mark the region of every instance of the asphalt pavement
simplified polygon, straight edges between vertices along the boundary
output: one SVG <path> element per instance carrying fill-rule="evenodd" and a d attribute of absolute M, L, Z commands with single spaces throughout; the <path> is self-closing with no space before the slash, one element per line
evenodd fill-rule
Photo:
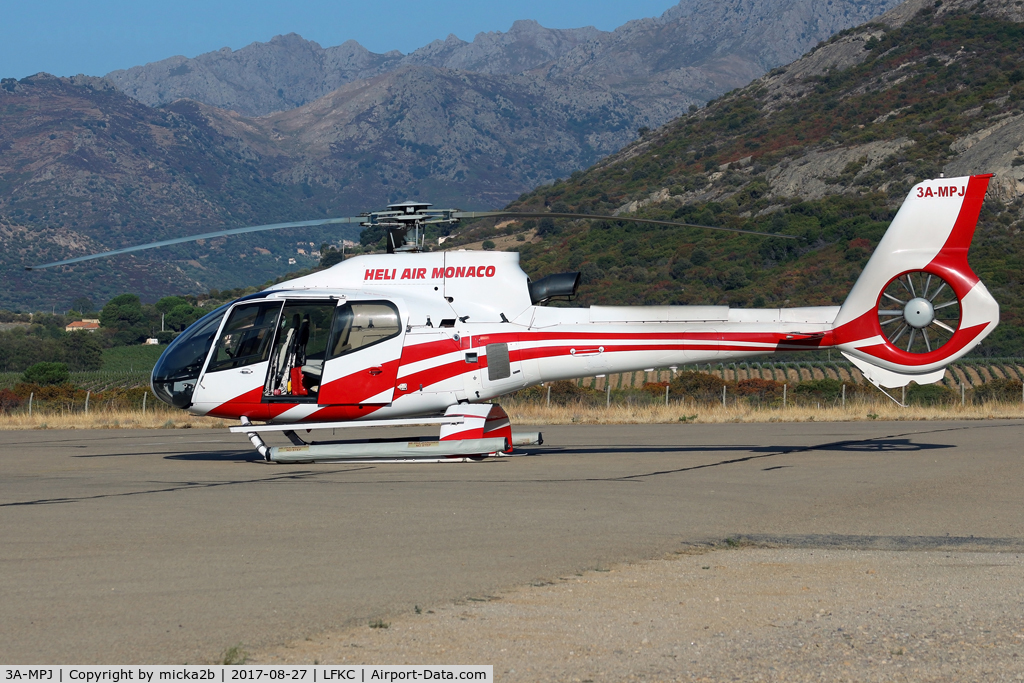
<path fill-rule="evenodd" d="M 1019 553 L 1024 549 L 1023 458 L 1024 421 L 543 426 L 545 444 L 516 457 L 460 464 L 276 465 L 260 462 L 244 436 L 209 430 L 0 431 L 0 662 L 7 664 L 210 663 L 232 645 L 260 648 L 478 595 L 622 562 L 655 558 L 693 544 L 729 540 L 762 545 L 893 550 L 938 549 Z"/>

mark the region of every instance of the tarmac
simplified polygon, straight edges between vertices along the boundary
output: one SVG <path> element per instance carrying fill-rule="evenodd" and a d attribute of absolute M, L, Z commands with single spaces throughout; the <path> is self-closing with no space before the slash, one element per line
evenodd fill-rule
<path fill-rule="evenodd" d="M 1002 421 L 544 426 L 545 446 L 526 449 L 522 456 L 455 464 L 274 465 L 261 462 L 243 436 L 215 430 L 125 430 L 0 432 L 0 662 L 5 664 L 208 663 L 234 645 L 263 650 L 380 620 L 401 619 L 418 609 L 442 611 L 465 600 L 708 547 L 735 546 L 882 552 L 934 551 L 1014 557 L 1024 551 L 1023 420 Z M 1002 593 L 1018 602 L 1023 584 L 1018 563 L 973 577 L 994 605 Z"/>

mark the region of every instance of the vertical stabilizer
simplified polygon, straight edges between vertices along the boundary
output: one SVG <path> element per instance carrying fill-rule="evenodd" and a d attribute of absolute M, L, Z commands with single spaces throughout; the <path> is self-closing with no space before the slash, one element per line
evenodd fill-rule
<path fill-rule="evenodd" d="M 899 386 L 914 380 L 923 383 L 939 381 L 946 366 L 978 345 L 998 325 L 999 307 L 984 285 L 968 266 L 967 257 L 991 174 L 927 180 L 913 187 L 840 310 L 833 329 L 834 342 L 876 385 Z"/>

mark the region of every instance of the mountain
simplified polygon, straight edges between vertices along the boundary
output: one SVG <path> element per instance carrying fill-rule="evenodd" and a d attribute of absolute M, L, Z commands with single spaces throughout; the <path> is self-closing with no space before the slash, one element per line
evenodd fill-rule
<path fill-rule="evenodd" d="M 603 33 L 591 27 L 565 30 L 547 29 L 532 21 L 516 21 L 508 33 L 480 33 L 471 44 L 451 35 L 444 41 L 435 41 L 406 56 L 395 50 L 384 54 L 372 53 L 352 39 L 336 47 L 325 48 L 294 33 L 275 37 L 265 43 L 257 42 L 236 51 L 226 48 L 190 59 L 180 56 L 109 73 L 106 78 L 129 96 L 151 106 L 157 106 L 181 99 L 191 99 L 248 116 L 260 116 L 294 108 L 316 100 L 349 83 L 410 66 L 430 66 L 491 75 L 520 73 L 556 59 L 584 41 L 594 38 Z"/>
<path fill-rule="evenodd" d="M 414 197 L 463 208 L 485 208 L 505 205 L 525 189 L 588 166 L 635 137 L 635 124 L 652 125 L 645 113 L 627 98 L 605 90 L 588 91 L 573 99 L 562 98 L 557 87 L 526 76 L 493 76 L 426 66 L 408 66 L 374 78 L 353 82 L 304 107 L 250 120 L 206 106 L 201 109 L 214 126 L 233 139 L 273 141 L 266 153 L 280 154 L 276 179 L 285 184 L 304 184 L 315 197 L 330 197 L 357 212 L 371 205 Z"/>
<path fill-rule="evenodd" d="M 560 221 L 464 228 L 454 246 L 517 232 L 533 238 L 509 244 L 520 252 L 524 268 L 535 277 L 572 268 L 583 271 L 582 303 L 682 304 L 711 303 L 760 307 L 840 304 L 911 186 L 923 178 L 995 172 L 970 255 L 970 263 L 1001 304 L 1002 324 L 979 350 L 986 355 L 1024 355 L 1024 52 L 1024 6 L 1014 1 L 910 0 L 871 23 L 840 33 L 805 56 L 662 127 L 585 171 L 522 196 L 514 208 L 643 216 L 796 235 L 799 241 L 623 224 Z"/>
<path fill-rule="evenodd" d="M 897 4 L 895 0 L 683 0 L 660 17 L 634 20 L 609 33 L 590 27 L 574 29 L 548 29 L 533 21 L 516 21 L 508 32 L 479 33 L 470 43 L 451 35 L 404 55 L 396 51 L 373 54 L 352 40 L 328 49 L 294 34 L 276 37 L 266 43 L 254 43 L 234 52 L 228 47 L 190 59 L 180 56 L 107 74 L 106 78 L 130 96 L 152 107 L 186 98 L 249 116 L 262 116 L 308 104 L 347 84 L 413 66 L 429 67 L 498 77 L 529 74 L 542 94 L 557 89 L 559 101 L 586 98 L 591 90 L 604 90 L 627 96 L 656 126 L 683 112 L 688 107 L 745 84 L 771 68 L 792 61 L 814 45 L 843 29 L 865 22 Z"/>
<path fill-rule="evenodd" d="M 0 308 L 63 308 L 83 292 L 98 302 L 128 290 L 150 299 L 166 294 L 251 285 L 313 263 L 316 245 L 355 236 L 351 230 L 321 229 L 233 238 L 28 275 L 20 270 L 25 265 L 226 227 L 352 214 L 411 197 L 467 209 L 500 207 L 526 190 L 587 167 L 688 106 L 740 84 L 800 45 L 807 46 L 892 4 L 894 0 L 811 2 L 792 0 L 714 3 L 686 0 L 659 18 L 632 22 L 613 32 L 547 29 L 534 22 L 516 22 L 508 33 L 481 33 L 470 44 L 450 36 L 406 55 L 370 53 L 352 41 L 326 50 L 293 34 L 235 51 L 223 50 L 193 59 L 177 58 L 100 78 L 59 79 L 44 74 L 0 83 L 0 267 L 8 286 L 0 290 Z M 782 35 L 789 42 L 781 48 L 770 44 Z"/>

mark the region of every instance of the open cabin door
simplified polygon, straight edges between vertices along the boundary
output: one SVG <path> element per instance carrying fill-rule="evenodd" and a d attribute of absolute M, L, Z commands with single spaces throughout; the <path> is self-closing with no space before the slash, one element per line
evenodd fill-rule
<path fill-rule="evenodd" d="M 227 415 L 242 414 L 253 419 L 265 419 L 267 410 L 262 401 L 264 381 L 268 371 L 273 338 L 283 304 L 282 300 L 263 300 L 236 304 L 228 313 L 204 372 L 200 378 L 193 394 L 192 403 L 206 414 L 215 415 L 222 414 Z"/>
<path fill-rule="evenodd" d="M 390 403 L 393 399 L 404 339 L 404 330 L 399 309 L 396 303 L 385 300 L 344 301 L 336 308 L 318 395 L 318 405 L 378 405 Z"/>

